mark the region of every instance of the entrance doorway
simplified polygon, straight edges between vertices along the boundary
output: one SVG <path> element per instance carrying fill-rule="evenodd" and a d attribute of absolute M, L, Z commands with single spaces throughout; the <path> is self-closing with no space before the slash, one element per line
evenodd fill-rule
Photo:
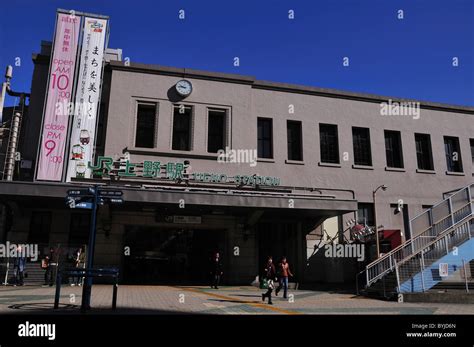
<path fill-rule="evenodd" d="M 286 256 L 290 265 L 290 269 L 295 276 L 292 280 L 297 280 L 298 268 L 297 269 L 298 259 L 298 253 L 297 240 L 298 236 L 295 223 L 267 223 L 263 222 L 258 224 L 257 229 L 258 234 L 259 256 L 259 274 L 263 276 L 263 271 L 266 265 L 268 256 L 272 256 L 275 267 L 280 262 L 282 257 Z"/>
<path fill-rule="evenodd" d="M 224 250 L 225 230 L 217 230 L 182 228 L 164 228 L 131 226 L 126 229 L 124 240 L 124 247 L 129 247 L 130 255 L 123 257 L 123 282 L 130 284 L 184 284 L 205 285 L 209 283 L 209 264 L 212 253 Z"/>

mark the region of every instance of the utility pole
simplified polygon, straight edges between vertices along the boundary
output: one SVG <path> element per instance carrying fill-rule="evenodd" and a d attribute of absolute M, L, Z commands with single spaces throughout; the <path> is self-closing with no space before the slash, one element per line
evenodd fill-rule
<path fill-rule="evenodd" d="M 374 214 L 375 234 L 376 238 L 376 258 L 378 259 L 380 256 L 380 246 L 378 229 L 377 222 L 376 195 L 377 191 L 380 189 L 382 189 L 384 191 L 388 188 L 384 185 L 379 185 L 373 192 L 373 196 Z"/>
<path fill-rule="evenodd" d="M 93 194 L 91 216 L 90 231 L 89 236 L 89 240 L 87 252 L 87 256 L 86 271 L 89 272 L 92 270 L 94 258 L 94 252 L 96 236 L 96 225 L 99 189 L 98 185 L 93 185 L 95 186 L 89 188 L 89 192 Z M 86 277 L 84 283 L 82 295 L 81 311 L 85 311 L 90 309 L 91 294 L 92 286 L 92 278 L 91 274 L 86 273 Z"/>

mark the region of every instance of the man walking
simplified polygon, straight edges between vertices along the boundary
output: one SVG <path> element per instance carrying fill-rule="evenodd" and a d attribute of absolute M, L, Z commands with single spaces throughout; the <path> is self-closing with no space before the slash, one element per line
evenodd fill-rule
<path fill-rule="evenodd" d="M 211 261 L 211 288 L 220 289 L 218 288 L 220 281 L 221 277 L 223 273 L 222 269 L 222 265 L 219 252 L 216 252 L 212 258 Z"/>
<path fill-rule="evenodd" d="M 293 275 L 290 270 L 289 265 L 287 262 L 287 259 L 284 255 L 281 262 L 278 266 L 279 271 L 279 286 L 276 290 L 275 295 L 278 296 L 278 294 L 283 286 L 284 292 L 283 298 L 285 299 L 287 298 L 288 282 L 288 278 L 289 276 L 293 277 Z"/>
<path fill-rule="evenodd" d="M 273 263 L 272 258 L 273 257 L 269 256 L 267 262 L 264 272 L 264 279 L 266 280 L 267 286 L 267 292 L 262 294 L 262 301 L 264 302 L 266 297 L 268 297 L 268 304 L 272 306 L 272 292 L 274 288 L 274 281 L 276 272 L 275 271 L 275 267 Z"/>
<path fill-rule="evenodd" d="M 17 256 L 14 261 L 14 273 L 15 277 L 14 286 L 18 285 L 23 287 L 24 283 L 24 274 L 26 263 L 26 258 L 23 250 L 21 246 L 17 246 Z"/>

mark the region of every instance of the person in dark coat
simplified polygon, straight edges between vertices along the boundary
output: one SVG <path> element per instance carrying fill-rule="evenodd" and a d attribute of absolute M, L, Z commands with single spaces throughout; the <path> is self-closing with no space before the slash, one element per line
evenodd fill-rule
<path fill-rule="evenodd" d="M 21 246 L 18 246 L 17 251 L 17 256 L 14 261 L 14 285 L 17 286 L 15 285 L 23 286 L 24 284 L 24 273 L 26 265 L 26 258 L 22 249 Z"/>
<path fill-rule="evenodd" d="M 266 266 L 264 270 L 264 277 L 267 281 L 268 286 L 267 291 L 267 292 L 262 294 L 262 301 L 264 302 L 266 297 L 268 297 L 268 304 L 272 305 L 272 294 L 274 287 L 274 282 L 276 274 L 275 267 L 271 256 L 269 256 L 267 262 Z"/>
<path fill-rule="evenodd" d="M 73 255 L 73 266 L 78 269 L 82 267 L 84 265 L 85 257 L 85 253 L 82 246 L 81 248 L 76 249 Z M 74 286 L 76 285 L 81 286 L 82 284 L 82 277 L 80 276 L 74 276 L 73 281 L 70 286 Z"/>
<path fill-rule="evenodd" d="M 223 273 L 222 268 L 222 263 L 220 257 L 220 253 L 216 252 L 212 258 L 210 268 L 211 266 L 211 288 L 219 289 L 218 288 L 221 277 Z"/>
<path fill-rule="evenodd" d="M 55 260 L 56 255 L 53 247 L 51 247 L 49 251 L 49 252 L 48 256 L 47 254 L 44 260 L 45 264 L 45 268 L 44 285 L 46 285 L 53 286 L 54 280 L 54 270 L 56 265 Z"/>

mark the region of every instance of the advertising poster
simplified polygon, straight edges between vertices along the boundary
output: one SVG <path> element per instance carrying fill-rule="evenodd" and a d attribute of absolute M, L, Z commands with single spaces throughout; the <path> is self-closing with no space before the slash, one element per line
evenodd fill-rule
<path fill-rule="evenodd" d="M 58 107 L 58 105 L 65 105 L 70 103 L 73 83 L 80 28 L 81 17 L 76 15 L 58 13 L 54 43 L 51 62 L 46 104 L 44 110 L 42 132 L 39 153 L 36 180 L 61 181 L 63 171 L 65 146 L 67 141 L 67 137 L 69 121 L 69 114 L 64 111 L 65 107 Z"/>

